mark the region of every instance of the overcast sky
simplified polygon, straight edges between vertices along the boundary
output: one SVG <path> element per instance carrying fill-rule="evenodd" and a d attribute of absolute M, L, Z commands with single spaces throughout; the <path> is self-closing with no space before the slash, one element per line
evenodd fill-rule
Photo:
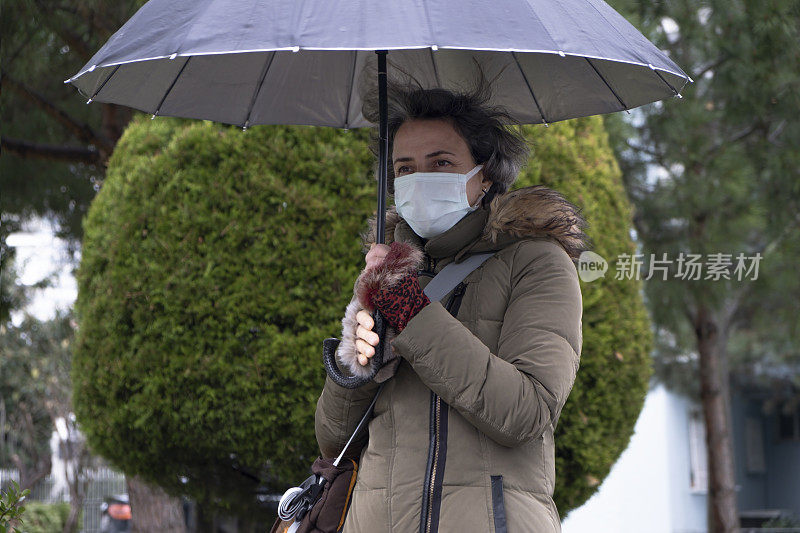
<path fill-rule="evenodd" d="M 25 310 L 40 320 L 47 320 L 54 317 L 56 309 L 68 309 L 73 305 L 77 295 L 76 281 L 71 271 L 72 267 L 68 260 L 65 242 L 54 236 L 52 225 L 45 219 L 37 219 L 24 225 L 24 232 L 10 234 L 7 240 L 8 245 L 16 249 L 16 258 L 15 263 L 19 276 L 19 281 L 25 285 L 31 285 L 52 276 L 52 287 L 35 291 L 31 294 L 32 300 Z M 24 313 L 18 311 L 11 314 L 13 324 L 20 325 Z"/>

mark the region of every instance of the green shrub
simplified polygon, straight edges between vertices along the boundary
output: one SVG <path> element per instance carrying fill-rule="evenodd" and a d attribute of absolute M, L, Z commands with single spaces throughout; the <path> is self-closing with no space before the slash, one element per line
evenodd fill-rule
<path fill-rule="evenodd" d="M 26 506 L 25 519 L 23 530 L 26 533 L 61 533 L 69 515 L 70 509 L 69 503 L 56 503 L 28 502 Z"/>
<path fill-rule="evenodd" d="M 266 479 L 275 491 L 304 478 L 316 454 L 312 415 L 325 373 L 321 363 L 322 339 L 339 333 L 341 314 L 352 293 L 353 282 L 363 262 L 358 234 L 375 201 L 365 130 L 340 131 L 307 127 L 255 127 L 246 131 L 198 121 L 138 119 L 133 122 L 117 146 L 104 183 L 84 221 L 85 237 L 78 276 L 79 293 L 76 305 L 79 321 L 73 371 L 76 411 L 93 448 L 130 475 L 139 474 L 173 492 L 185 492 L 206 503 L 252 502 L 255 485 L 247 473 Z"/>
<path fill-rule="evenodd" d="M 320 355 L 322 339 L 339 334 L 341 317 L 363 262 L 358 236 L 375 207 L 375 189 L 366 131 L 290 126 L 261 126 L 242 130 L 212 123 L 148 117 L 132 121 L 110 161 L 107 177 L 86 218 L 76 309 L 79 322 L 73 368 L 76 412 L 93 448 L 129 475 L 139 474 L 174 494 L 188 494 L 206 504 L 254 509 L 252 473 L 280 492 L 305 478 L 317 453 L 312 414 L 325 377 Z M 647 380 L 648 324 L 636 284 L 605 279 L 584 285 L 585 326 L 583 360 L 576 385 L 559 422 L 557 500 L 562 513 L 582 503 L 591 493 L 627 444 L 643 401 Z M 528 129 L 537 151 L 520 184 L 541 181 L 560 190 L 586 211 L 598 253 L 605 256 L 631 250 L 629 207 L 599 118 Z"/>
<path fill-rule="evenodd" d="M 25 513 L 26 509 L 22 504 L 29 494 L 31 490 L 27 489 L 21 491 L 19 485 L 16 481 L 12 481 L 10 486 L 4 489 L 0 490 L 0 533 L 14 533 L 18 531 L 18 527 Z"/>

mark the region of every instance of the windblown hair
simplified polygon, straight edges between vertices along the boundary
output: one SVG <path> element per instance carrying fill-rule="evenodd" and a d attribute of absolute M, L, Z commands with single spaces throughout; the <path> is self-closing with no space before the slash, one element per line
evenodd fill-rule
<path fill-rule="evenodd" d="M 390 154 L 397 131 L 404 122 L 413 119 L 447 119 L 466 142 L 476 164 L 483 164 L 483 173 L 492 183 L 493 192 L 497 194 L 505 193 L 515 181 L 521 168 L 527 162 L 529 147 L 519 128 L 512 128 L 513 118 L 503 107 L 490 105 L 491 95 L 491 84 L 487 80 L 482 70 L 479 66 L 474 86 L 469 90 L 457 92 L 441 88 L 425 88 L 408 74 L 403 81 L 388 76 L 388 135 Z M 370 149 L 376 158 L 375 167 L 377 171 L 379 148 L 379 113 L 376 77 L 365 70 L 361 81 L 362 113 L 367 120 L 375 124 L 371 137 Z M 394 169 L 389 159 L 387 173 L 389 194 L 394 194 Z"/>

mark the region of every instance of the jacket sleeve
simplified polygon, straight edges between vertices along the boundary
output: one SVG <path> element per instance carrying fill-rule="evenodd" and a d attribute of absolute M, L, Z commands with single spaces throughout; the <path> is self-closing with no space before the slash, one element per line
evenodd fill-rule
<path fill-rule="evenodd" d="M 510 290 L 507 308 L 504 315 L 496 354 L 491 353 L 487 346 L 438 302 L 433 302 L 422 309 L 393 341 L 393 348 L 408 361 L 425 384 L 481 431 L 501 445 L 513 447 L 540 437 L 549 424 L 555 426 L 574 382 L 578 368 L 582 341 L 582 299 L 576 269 L 571 259 L 557 244 L 523 241 L 517 246 L 509 273 Z"/>
<path fill-rule="evenodd" d="M 346 389 L 335 384 L 329 375 L 318 401 L 315 416 L 315 432 L 322 455 L 326 458 L 338 456 L 372 401 L 380 384 L 390 378 L 397 369 L 400 360 L 396 358 L 390 344 L 397 333 L 388 326 L 384 339 L 383 366 L 369 382 L 356 389 Z M 368 300 L 367 294 L 373 294 L 392 287 L 406 275 L 417 270 L 424 258 L 423 252 L 409 243 L 391 242 L 389 253 L 378 267 L 363 270 L 354 285 L 354 294 L 346 309 L 342 322 L 341 340 L 336 352 L 337 364 L 345 375 L 368 376 L 372 367 L 359 365 L 356 345 L 357 314 L 360 309 L 367 307 L 364 302 Z M 357 457 L 367 440 L 368 431 L 363 429 L 361 434 L 355 439 L 346 452 L 346 457 Z"/>
<path fill-rule="evenodd" d="M 325 384 L 318 400 L 315 415 L 315 431 L 318 444 L 323 458 L 336 458 L 350 437 L 372 401 L 379 385 L 373 381 L 355 389 L 346 389 L 333 382 L 330 376 L 326 376 Z M 358 457 L 368 438 L 368 432 L 367 428 L 362 428 L 361 432 L 348 448 L 345 457 Z M 345 369 L 345 375 L 349 375 Z"/>
<path fill-rule="evenodd" d="M 325 384 L 317 403 L 315 414 L 315 432 L 322 458 L 334 458 L 339 454 L 369 406 L 377 391 L 378 383 L 373 380 L 355 389 L 347 389 L 336 384 L 330 377 L 326 376 Z M 345 316 L 342 321 L 343 329 L 341 341 L 337 351 L 338 366 L 344 375 L 349 376 L 354 375 L 358 371 L 357 352 L 355 345 L 357 323 L 355 316 L 360 307 L 354 296 L 345 312 Z M 351 444 L 344 457 L 357 457 L 368 439 L 368 430 L 363 428 L 360 434 Z"/>

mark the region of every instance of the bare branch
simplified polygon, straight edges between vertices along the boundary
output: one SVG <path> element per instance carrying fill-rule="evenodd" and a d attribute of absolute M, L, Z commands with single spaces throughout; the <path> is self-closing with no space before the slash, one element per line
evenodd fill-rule
<path fill-rule="evenodd" d="M 658 165 L 662 168 L 674 179 L 677 178 L 670 168 L 671 167 L 666 161 L 666 156 L 662 153 L 649 149 L 645 147 L 632 144 L 627 138 L 625 141 L 627 146 L 633 150 L 646 154 L 653 158 Z"/>
<path fill-rule="evenodd" d="M 33 32 L 28 32 L 25 36 L 21 41 L 18 46 L 4 61 L 5 65 L 7 66 L 13 63 L 22 51 L 26 48 L 33 37 Z"/>
<path fill-rule="evenodd" d="M 13 454 L 12 459 L 20 475 L 20 487 L 22 490 L 31 489 L 41 480 L 51 473 L 52 464 L 50 456 L 37 459 L 36 465 L 31 469 L 26 468 L 21 459 L 17 454 Z"/>
<path fill-rule="evenodd" d="M 39 10 L 40 14 L 37 18 L 49 29 L 59 37 L 69 46 L 71 50 L 78 54 L 84 61 L 88 61 L 93 55 L 91 48 L 88 43 L 77 34 L 71 31 L 69 25 L 63 23 L 62 19 L 53 16 L 47 6 L 44 6 L 40 0 L 35 0 L 34 3 Z"/>
<path fill-rule="evenodd" d="M 107 13 L 101 13 L 90 7 L 84 3 L 80 3 L 77 8 L 79 14 L 83 20 L 90 21 L 92 28 L 97 35 L 104 41 L 111 37 L 116 31 L 120 25 L 119 21 L 111 20 L 104 16 Z"/>
<path fill-rule="evenodd" d="M 729 55 L 725 54 L 713 61 L 709 64 L 703 67 L 699 70 L 695 72 L 695 79 L 701 79 L 707 71 L 712 71 L 727 61 L 730 57 Z"/>
<path fill-rule="evenodd" d="M 792 223 L 787 223 L 778 235 L 759 249 L 753 251 L 750 255 L 760 254 L 760 258 L 769 255 L 779 247 L 784 240 L 791 235 L 794 230 L 800 228 L 800 213 L 796 214 Z M 753 290 L 753 284 L 742 284 L 739 288 L 731 289 L 730 294 L 734 305 L 738 306 L 741 301 L 745 298 L 749 298 Z"/>
<path fill-rule="evenodd" d="M 67 4 L 61 4 L 54 6 L 53 10 L 63 11 L 72 15 L 77 15 L 78 13 L 77 9 L 73 6 L 71 6 Z"/>
<path fill-rule="evenodd" d="M 42 95 L 13 78 L 9 76 L 7 72 L 2 71 L 2 85 L 6 85 L 12 90 L 30 102 L 36 105 L 61 124 L 80 140 L 87 143 L 96 145 L 99 150 L 110 154 L 113 150 L 113 146 L 105 139 L 100 135 L 94 132 L 88 124 L 79 122 L 55 105 Z"/>
<path fill-rule="evenodd" d="M 709 149 L 705 154 L 704 159 L 708 160 L 713 157 L 724 147 L 729 146 L 738 142 L 758 131 L 764 126 L 757 122 L 735 134 L 729 138 L 718 143 Z"/>
<path fill-rule="evenodd" d="M 782 147 L 784 143 L 780 142 L 776 142 L 775 140 L 782 132 L 784 130 L 787 123 L 787 121 L 784 117 L 781 121 L 772 132 L 768 134 L 767 139 L 770 143 L 778 147 Z"/>
<path fill-rule="evenodd" d="M 629 139 L 625 140 L 627 146 L 632 149 L 646 154 L 652 157 L 657 160 L 663 159 L 663 155 L 659 153 L 642 146 L 635 145 L 631 143 Z"/>
<path fill-rule="evenodd" d="M 67 146 L 36 143 L 4 137 L 0 137 L 0 154 L 4 150 L 22 157 L 30 157 L 57 161 L 72 162 L 81 162 L 97 165 L 101 163 L 101 155 L 97 150 L 90 148 L 75 147 Z"/>

